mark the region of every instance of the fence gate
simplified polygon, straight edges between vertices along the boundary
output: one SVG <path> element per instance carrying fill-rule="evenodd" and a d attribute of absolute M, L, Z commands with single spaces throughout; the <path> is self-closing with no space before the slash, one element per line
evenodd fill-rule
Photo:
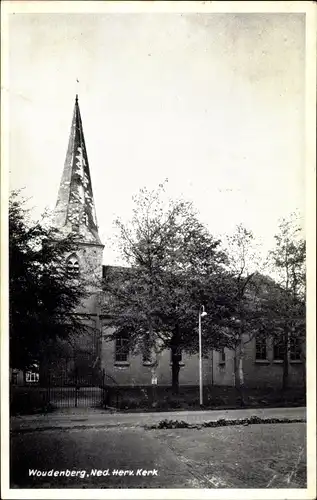
<path fill-rule="evenodd" d="M 47 383 L 48 399 L 53 406 L 61 408 L 82 407 L 97 407 L 102 405 L 104 396 L 104 377 L 100 367 L 99 359 L 95 359 L 91 356 L 87 356 L 77 355 L 77 356 L 61 358 L 56 362 L 50 364 L 46 379 Z"/>

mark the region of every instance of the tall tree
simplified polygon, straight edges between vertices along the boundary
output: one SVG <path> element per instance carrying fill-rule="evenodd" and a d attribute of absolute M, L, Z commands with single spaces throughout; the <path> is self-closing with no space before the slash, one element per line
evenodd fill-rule
<path fill-rule="evenodd" d="M 278 284 L 275 295 L 271 295 L 266 302 L 266 306 L 269 313 L 267 324 L 275 341 L 279 343 L 282 347 L 283 355 L 283 376 L 282 385 L 283 389 L 287 389 L 289 384 L 289 352 L 292 344 L 297 343 L 301 348 L 301 357 L 304 369 L 304 380 L 305 378 L 305 345 L 306 319 L 305 312 L 306 278 L 306 245 L 302 229 L 299 224 L 299 214 L 293 213 L 287 218 L 282 219 L 279 226 L 279 230 L 275 237 L 275 247 L 270 253 L 272 268 Z"/>
<path fill-rule="evenodd" d="M 219 249 L 220 242 L 214 239 L 200 222 L 191 204 L 181 200 L 164 202 L 164 186 L 160 185 L 159 189 L 151 192 L 144 189 L 134 198 L 135 206 L 130 224 L 125 224 L 118 219 L 115 224 L 119 230 L 119 241 L 123 256 L 129 268 L 117 270 L 115 280 L 109 275 L 105 283 L 110 299 L 106 309 L 111 315 L 111 323 L 115 328 L 117 333 L 123 332 L 128 335 L 131 349 L 147 350 L 151 348 L 154 352 L 153 368 L 157 365 L 157 353 L 164 349 L 171 349 L 172 375 L 172 385 L 174 392 L 178 392 L 181 351 L 198 352 L 198 314 L 201 304 L 205 304 L 210 313 L 209 325 L 214 331 L 213 341 L 217 342 L 216 322 L 212 323 L 211 319 L 222 305 L 218 302 L 221 298 L 216 294 L 218 278 L 224 271 L 223 266 L 227 256 Z M 206 322 L 205 331 L 209 328 Z"/>
<path fill-rule="evenodd" d="M 229 258 L 228 270 L 232 276 L 231 287 L 231 302 L 233 311 L 232 315 L 226 323 L 226 343 L 228 347 L 234 350 L 234 383 L 240 394 L 243 405 L 245 401 L 244 388 L 244 366 L 243 368 L 245 345 L 262 332 L 264 331 L 260 328 L 262 311 L 261 298 L 265 290 L 270 284 L 270 280 L 262 275 L 259 271 L 263 271 L 257 243 L 253 233 L 241 224 L 236 227 L 234 234 L 226 238 L 226 248 Z"/>
<path fill-rule="evenodd" d="M 25 201 L 18 192 L 12 192 L 9 203 L 9 297 L 10 305 L 9 318 L 10 340 L 10 366 L 24 370 L 34 363 L 39 362 L 44 352 L 59 339 L 69 339 L 84 328 L 76 313 L 76 309 L 85 293 L 81 282 L 68 278 L 65 264 L 65 254 L 76 248 L 76 243 L 72 237 L 62 237 L 59 232 L 49 227 L 45 221 L 45 217 L 40 221 L 32 222 L 28 211 L 25 207 Z"/>

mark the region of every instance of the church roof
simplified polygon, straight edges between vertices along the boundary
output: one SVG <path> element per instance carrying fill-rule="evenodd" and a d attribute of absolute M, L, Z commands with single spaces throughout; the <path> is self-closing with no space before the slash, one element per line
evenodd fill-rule
<path fill-rule="evenodd" d="M 78 235 L 78 239 L 84 243 L 88 243 L 102 245 L 99 237 L 93 193 L 90 173 L 81 117 L 78 101 L 78 96 L 76 95 L 75 103 L 68 147 L 56 205 L 54 213 L 54 221 L 56 227 L 68 233 L 72 233 Z"/>

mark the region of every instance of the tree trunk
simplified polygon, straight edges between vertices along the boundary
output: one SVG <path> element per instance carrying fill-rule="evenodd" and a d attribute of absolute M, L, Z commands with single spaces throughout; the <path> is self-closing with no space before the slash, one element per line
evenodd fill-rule
<path fill-rule="evenodd" d="M 244 387 L 244 376 L 243 365 L 244 349 L 243 342 L 240 338 L 235 350 L 234 365 L 234 375 L 235 387 L 240 397 L 241 406 L 245 406 L 246 402 Z"/>
<path fill-rule="evenodd" d="M 171 344 L 171 349 L 172 371 L 172 393 L 177 396 L 179 392 L 179 375 L 180 369 L 181 353 L 179 344 L 180 342 L 179 333 L 179 329 L 177 325 L 176 327 L 173 336 Z"/>
<path fill-rule="evenodd" d="M 157 405 L 157 361 L 156 359 L 151 370 L 151 403 L 152 407 L 156 407 Z"/>
<path fill-rule="evenodd" d="M 172 392 L 174 395 L 178 395 L 179 393 L 179 375 L 180 369 L 178 356 L 176 354 L 174 357 L 172 353 Z"/>

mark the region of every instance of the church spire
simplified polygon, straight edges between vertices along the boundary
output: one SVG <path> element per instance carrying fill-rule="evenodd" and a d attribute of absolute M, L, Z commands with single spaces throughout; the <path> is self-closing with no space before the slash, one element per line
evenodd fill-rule
<path fill-rule="evenodd" d="M 75 104 L 68 147 L 55 210 L 55 226 L 78 235 L 82 242 L 97 244 L 101 245 L 98 229 L 89 166 L 83 131 L 81 116 L 78 101 L 78 96 L 76 93 Z"/>

